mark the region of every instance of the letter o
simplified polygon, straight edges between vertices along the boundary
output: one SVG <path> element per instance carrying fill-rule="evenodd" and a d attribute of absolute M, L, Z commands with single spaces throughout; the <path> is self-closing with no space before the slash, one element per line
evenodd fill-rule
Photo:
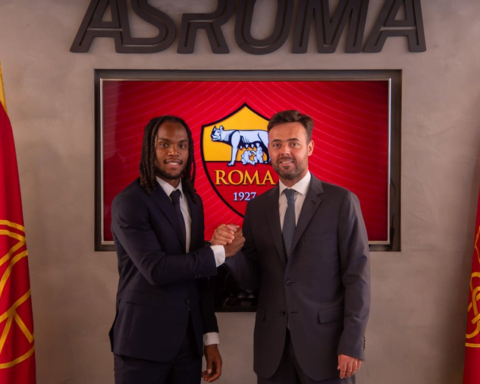
<path fill-rule="evenodd" d="M 230 184 L 235 185 L 240 185 L 243 181 L 244 176 L 243 175 L 241 171 L 237 170 L 232 170 L 228 175 L 228 179 L 230 183 Z M 237 182 L 236 183 L 233 179 L 233 175 L 234 173 L 239 174 L 240 180 Z"/>

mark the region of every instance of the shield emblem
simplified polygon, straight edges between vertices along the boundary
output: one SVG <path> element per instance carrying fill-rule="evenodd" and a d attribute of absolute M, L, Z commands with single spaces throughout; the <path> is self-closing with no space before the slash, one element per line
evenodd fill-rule
<path fill-rule="evenodd" d="M 258 195 L 263 193 L 278 183 L 278 177 L 271 167 L 268 151 L 268 135 L 267 130 L 268 120 L 245 103 L 238 109 L 229 115 L 214 122 L 203 125 L 201 135 L 201 153 L 206 174 L 212 187 L 225 204 L 236 213 L 243 217 L 248 202 Z"/>

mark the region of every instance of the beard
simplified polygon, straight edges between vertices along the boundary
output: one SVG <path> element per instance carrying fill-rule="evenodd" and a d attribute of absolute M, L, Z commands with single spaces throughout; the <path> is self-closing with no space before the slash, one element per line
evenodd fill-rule
<path fill-rule="evenodd" d="M 184 168 L 180 171 L 176 173 L 170 173 L 166 171 L 161 169 L 157 166 L 155 166 L 155 175 L 163 179 L 173 180 L 177 180 L 181 178 L 181 175 L 184 169 Z"/>
<path fill-rule="evenodd" d="M 283 169 L 279 163 L 281 161 L 287 159 L 285 158 L 280 158 L 274 164 L 272 161 L 272 166 L 275 172 L 282 178 L 286 180 L 293 180 L 301 176 L 302 174 L 305 170 L 306 169 L 306 165 L 302 164 L 298 165 L 295 159 L 291 158 L 287 158 L 293 160 L 293 164 L 294 166 L 289 169 Z"/>

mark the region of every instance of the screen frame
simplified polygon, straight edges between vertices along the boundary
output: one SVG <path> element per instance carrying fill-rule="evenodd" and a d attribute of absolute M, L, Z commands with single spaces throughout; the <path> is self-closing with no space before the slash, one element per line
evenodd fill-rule
<path fill-rule="evenodd" d="M 94 247 L 95 251 L 115 251 L 114 241 L 105 241 L 104 236 L 104 203 L 103 184 L 104 180 L 103 157 L 103 123 L 102 86 L 104 81 L 220 81 L 370 81 L 388 80 L 389 88 L 389 109 L 388 178 L 389 182 L 387 203 L 388 237 L 387 241 L 374 241 L 369 243 L 370 251 L 400 251 L 401 247 L 400 228 L 400 218 L 401 196 L 400 190 L 401 162 L 401 116 L 402 70 L 137 70 L 95 69 L 95 206 Z"/>

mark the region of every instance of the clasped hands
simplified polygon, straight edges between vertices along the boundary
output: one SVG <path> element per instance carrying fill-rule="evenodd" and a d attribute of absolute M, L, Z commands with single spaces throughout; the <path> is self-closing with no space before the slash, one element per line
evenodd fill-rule
<path fill-rule="evenodd" d="M 217 227 L 210 241 L 212 245 L 223 245 L 225 249 L 225 256 L 228 257 L 234 256 L 236 253 L 240 251 L 245 241 L 242 230 L 239 225 L 229 224 L 222 224 Z"/>

